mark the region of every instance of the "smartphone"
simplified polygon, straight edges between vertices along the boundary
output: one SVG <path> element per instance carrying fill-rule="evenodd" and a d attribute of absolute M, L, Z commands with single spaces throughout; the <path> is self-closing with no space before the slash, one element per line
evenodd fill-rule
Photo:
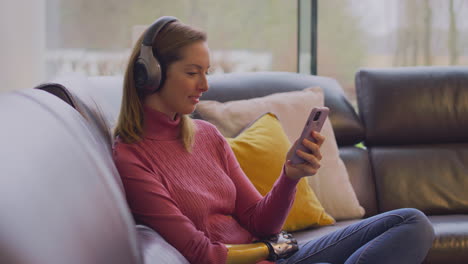
<path fill-rule="evenodd" d="M 307 120 L 305 124 L 302 132 L 295 149 L 294 150 L 292 158 L 290 159 L 292 164 L 297 164 L 305 162 L 305 160 L 298 156 L 296 152 L 298 149 L 308 153 L 312 152 L 301 143 L 306 138 L 314 142 L 316 141 L 311 135 L 312 131 L 320 132 L 327 117 L 329 112 L 329 108 L 325 107 L 314 107 L 311 111 Z"/>

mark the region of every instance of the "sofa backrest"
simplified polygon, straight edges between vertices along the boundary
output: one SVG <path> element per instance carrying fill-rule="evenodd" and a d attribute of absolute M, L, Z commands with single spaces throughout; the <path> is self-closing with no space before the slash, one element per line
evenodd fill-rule
<path fill-rule="evenodd" d="M 452 214 L 468 212 L 468 193 L 465 188 L 468 184 L 468 67 L 405 67 L 388 69 L 362 69 L 356 75 L 356 85 L 360 115 L 366 129 L 365 144 L 368 146 L 373 173 L 375 177 L 378 204 L 381 212 L 403 207 L 415 207 L 429 214 Z"/>
<path fill-rule="evenodd" d="M 136 236 L 135 225 L 129 212 L 121 187 L 115 180 L 116 170 L 105 143 L 101 142 L 101 136 L 93 134 L 94 128 L 72 107 L 63 100 L 47 92 L 35 89 L 0 94 L 0 122 L 3 128 L 0 132 L 0 137 L 3 141 L 0 151 L 0 209 L 2 213 L 0 224 L 0 263 L 142 263 Z"/>

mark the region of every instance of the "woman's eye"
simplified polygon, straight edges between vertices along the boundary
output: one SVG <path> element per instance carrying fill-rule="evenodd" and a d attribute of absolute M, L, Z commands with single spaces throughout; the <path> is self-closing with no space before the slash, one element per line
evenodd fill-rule
<path fill-rule="evenodd" d="M 197 74 L 196 72 L 188 72 L 187 74 L 191 76 L 193 76 Z"/>

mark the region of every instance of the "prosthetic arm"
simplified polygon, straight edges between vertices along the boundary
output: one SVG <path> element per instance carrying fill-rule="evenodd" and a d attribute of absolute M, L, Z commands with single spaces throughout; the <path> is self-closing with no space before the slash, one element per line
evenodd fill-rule
<path fill-rule="evenodd" d="M 261 241 L 257 243 L 249 244 L 227 245 L 226 246 L 228 249 L 227 264 L 244 264 L 255 263 L 268 258 L 269 254 L 269 249 L 267 245 Z"/>

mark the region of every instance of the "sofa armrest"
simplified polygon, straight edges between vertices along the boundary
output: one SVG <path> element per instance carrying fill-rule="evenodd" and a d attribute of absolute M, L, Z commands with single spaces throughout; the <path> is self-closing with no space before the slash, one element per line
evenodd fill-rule
<path fill-rule="evenodd" d="M 180 252 L 179 252 L 171 245 L 164 240 L 157 232 L 146 226 L 140 225 L 136 225 L 138 240 L 143 258 L 145 263 L 162 263 L 185 264 L 189 264 L 189 263 Z"/>

